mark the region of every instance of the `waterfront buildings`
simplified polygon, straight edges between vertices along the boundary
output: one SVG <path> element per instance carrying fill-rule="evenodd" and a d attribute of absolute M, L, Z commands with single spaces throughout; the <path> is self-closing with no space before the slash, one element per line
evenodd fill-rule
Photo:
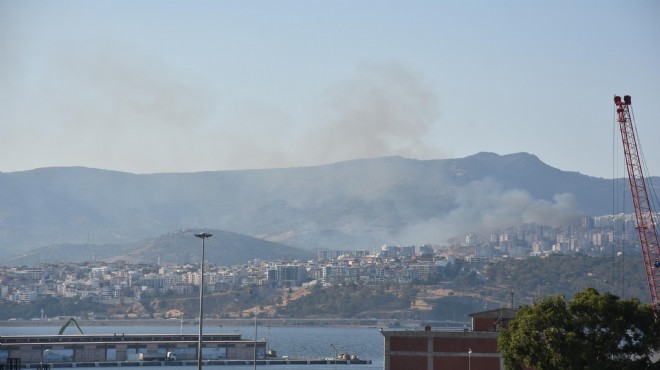
<path fill-rule="evenodd" d="M 77 363 L 79 367 L 98 366 L 93 363 L 124 362 L 134 362 L 136 367 L 143 361 L 161 362 L 166 361 L 184 361 L 196 361 L 198 335 L 180 334 L 115 334 L 79 335 L 0 336 L 0 363 L 6 363 L 8 359 L 18 359 L 24 364 L 53 363 L 51 364 Z M 255 355 L 258 360 L 266 358 L 266 342 L 262 340 L 243 340 L 240 334 L 217 334 L 203 336 L 204 347 L 202 353 L 202 360 L 252 360 Z"/>

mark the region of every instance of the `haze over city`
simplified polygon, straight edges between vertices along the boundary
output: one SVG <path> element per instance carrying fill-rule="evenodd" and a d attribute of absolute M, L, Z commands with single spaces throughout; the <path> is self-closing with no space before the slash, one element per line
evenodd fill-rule
<path fill-rule="evenodd" d="M 82 166 L 138 173 L 204 171 L 315 165 L 358 158 L 398 155 L 420 159 L 456 158 L 484 151 L 502 154 L 529 151 L 553 167 L 599 177 L 624 176 L 623 170 L 613 169 L 613 157 L 621 157 L 618 141 L 613 142 L 614 118 L 613 94 L 630 94 L 651 176 L 660 174 L 659 147 L 650 144 L 660 135 L 660 72 L 660 3 L 653 1 L 622 2 L 612 1 L 469 2 L 319 1 L 192 1 L 70 1 L 50 2 L 1 0 L 0 11 L 0 171 L 7 172 L 54 166 Z"/>

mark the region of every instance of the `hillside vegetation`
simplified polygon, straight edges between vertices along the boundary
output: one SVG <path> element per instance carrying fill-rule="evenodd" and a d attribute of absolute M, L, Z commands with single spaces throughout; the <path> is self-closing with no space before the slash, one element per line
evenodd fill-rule
<path fill-rule="evenodd" d="M 593 287 L 601 291 L 611 291 L 616 295 L 628 297 L 637 297 L 645 302 L 649 300 L 645 274 L 641 255 L 629 257 L 617 256 L 592 257 L 582 254 L 563 255 L 557 254 L 545 258 L 535 257 L 524 259 L 508 260 L 491 264 L 486 268 L 488 280 L 483 286 L 493 290 L 493 296 L 503 299 L 506 290 L 513 291 L 516 297 L 516 302 L 526 304 L 537 298 L 541 298 L 547 295 L 564 295 L 570 299 L 574 292 L 582 291 L 588 287 Z"/>
<path fill-rule="evenodd" d="M 466 320 L 468 313 L 510 305 L 512 293 L 514 306 L 526 305 L 546 296 L 561 294 L 570 299 L 574 293 L 591 287 L 623 297 L 636 297 L 647 303 L 648 297 L 641 256 L 633 258 L 592 257 L 585 255 L 553 255 L 546 258 L 535 257 L 521 260 L 508 260 L 492 263 L 485 267 L 486 275 L 478 274 L 466 264 L 459 262 L 450 280 L 421 285 L 401 285 L 391 284 L 375 285 L 353 284 L 323 287 L 319 285 L 303 288 L 276 289 L 267 287 L 251 287 L 207 294 L 205 301 L 205 312 L 210 318 L 253 317 L 257 303 L 259 315 L 265 317 L 310 318 L 362 318 L 440 320 Z M 40 317 L 42 308 L 49 316 L 64 315 L 87 317 L 91 311 L 98 317 L 139 317 L 166 317 L 168 312 L 175 312 L 174 317 L 194 318 L 198 311 L 198 295 L 178 296 L 169 295 L 143 297 L 138 304 L 129 303 L 116 305 L 100 304 L 92 300 L 76 298 L 58 300 L 51 298 L 36 301 L 29 304 L 18 304 L 0 300 L 0 319 Z"/>

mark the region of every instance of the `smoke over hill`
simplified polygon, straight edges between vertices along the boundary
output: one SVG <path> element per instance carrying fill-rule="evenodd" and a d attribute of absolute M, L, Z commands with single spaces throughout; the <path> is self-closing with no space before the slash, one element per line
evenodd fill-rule
<path fill-rule="evenodd" d="M 502 156 L 490 153 L 481 153 L 467 158 L 439 160 L 417 160 L 395 157 L 356 160 L 320 166 L 280 169 L 139 175 L 85 168 L 49 168 L 0 174 L 0 257 L 10 257 L 35 248 L 61 243 L 104 244 L 124 244 L 181 229 L 210 228 L 230 231 L 303 248 L 370 249 L 385 243 L 417 244 L 422 243 L 441 243 L 449 237 L 527 222 L 555 225 L 573 222 L 581 215 L 606 214 L 611 211 L 611 181 L 559 170 L 546 165 L 533 155 L 522 153 Z"/>

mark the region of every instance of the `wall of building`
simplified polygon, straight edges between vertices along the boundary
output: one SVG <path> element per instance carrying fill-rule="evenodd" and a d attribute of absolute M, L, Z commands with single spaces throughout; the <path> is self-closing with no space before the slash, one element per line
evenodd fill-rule
<path fill-rule="evenodd" d="M 455 370 L 465 369 L 496 370 L 504 369 L 497 348 L 497 339 L 498 333 L 492 332 L 452 331 L 430 331 L 383 331 L 382 333 L 385 338 L 385 370 L 407 370 L 411 369 L 430 370 L 450 369 Z"/>

